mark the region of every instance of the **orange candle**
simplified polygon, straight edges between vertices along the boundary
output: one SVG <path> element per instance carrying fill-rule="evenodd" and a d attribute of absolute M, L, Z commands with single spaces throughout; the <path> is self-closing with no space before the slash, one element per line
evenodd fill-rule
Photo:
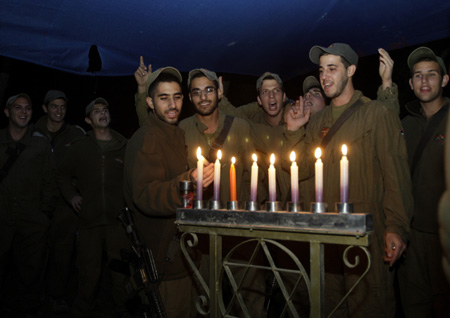
<path fill-rule="evenodd" d="M 236 178 L 235 161 L 235 157 L 232 157 L 232 162 L 230 168 L 230 201 L 237 201 L 236 186 Z"/>

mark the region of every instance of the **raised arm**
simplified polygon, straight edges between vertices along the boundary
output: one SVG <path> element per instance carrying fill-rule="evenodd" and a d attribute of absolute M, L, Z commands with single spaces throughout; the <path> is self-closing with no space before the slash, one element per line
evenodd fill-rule
<path fill-rule="evenodd" d="M 140 56 L 140 63 L 138 68 L 134 74 L 136 80 L 137 86 L 137 92 L 135 96 L 135 103 L 136 111 L 138 118 L 140 127 L 146 120 L 148 116 L 149 107 L 146 101 L 147 95 L 146 89 L 146 85 L 148 78 L 152 71 L 151 64 L 148 65 L 148 68 L 145 64 L 142 56 Z"/>

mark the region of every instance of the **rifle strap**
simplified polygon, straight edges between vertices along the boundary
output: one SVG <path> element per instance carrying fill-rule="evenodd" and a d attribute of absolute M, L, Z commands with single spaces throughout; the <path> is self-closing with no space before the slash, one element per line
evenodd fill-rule
<path fill-rule="evenodd" d="M 212 163 L 211 159 L 215 157 L 214 155 L 218 150 L 222 148 L 224 142 L 231 128 L 234 118 L 233 116 L 227 115 L 226 115 L 222 129 L 217 137 L 213 141 L 208 154 L 208 158 L 207 159 Z"/>
<path fill-rule="evenodd" d="M 365 103 L 362 99 L 358 99 L 358 100 L 347 108 L 336 121 L 331 127 L 323 139 L 322 138 L 321 147 L 324 150 L 334 135 L 344 123 L 354 112 L 356 110 Z"/>
<path fill-rule="evenodd" d="M 437 113 L 433 115 L 428 124 L 423 134 L 422 135 L 418 145 L 414 153 L 413 160 L 411 166 L 411 176 L 413 176 L 416 167 L 418 162 L 419 161 L 426 146 L 435 132 L 441 122 L 448 112 L 449 107 L 449 103 L 445 104 Z"/>
<path fill-rule="evenodd" d="M 8 147 L 5 152 L 10 156 L 8 158 L 0 170 L 0 184 L 1 184 L 8 174 L 10 170 L 24 149 L 25 145 L 21 143 L 17 142 L 16 144 L 15 142 L 16 147 Z"/>

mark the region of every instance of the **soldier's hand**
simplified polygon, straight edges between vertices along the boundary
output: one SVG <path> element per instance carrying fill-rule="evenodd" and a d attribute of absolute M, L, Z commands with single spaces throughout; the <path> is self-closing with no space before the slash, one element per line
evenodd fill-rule
<path fill-rule="evenodd" d="M 83 200 L 81 196 L 74 196 L 71 200 L 70 202 L 73 208 L 76 212 L 80 212 L 82 207 Z"/>
<path fill-rule="evenodd" d="M 304 107 L 304 101 L 301 95 L 298 100 L 290 108 L 285 116 L 285 120 L 287 127 L 287 129 L 291 131 L 295 131 L 304 126 L 309 120 L 311 112 L 311 108 Z"/>
<path fill-rule="evenodd" d="M 149 76 L 152 72 L 151 64 L 148 65 L 148 68 L 144 63 L 143 56 L 140 56 L 140 63 L 138 69 L 136 70 L 134 74 L 136 81 L 138 85 L 138 93 L 145 93 L 146 88 L 146 84 Z"/>
<path fill-rule="evenodd" d="M 381 48 L 378 51 L 380 55 L 379 58 L 380 63 L 379 66 L 379 73 L 380 77 L 382 80 L 382 85 L 383 89 L 387 88 L 388 87 L 392 87 L 392 76 L 394 64 L 394 62 L 387 51 Z"/>
<path fill-rule="evenodd" d="M 401 257 L 403 253 L 406 249 L 406 245 L 403 241 L 400 235 L 396 234 L 397 233 L 386 232 L 385 235 L 385 254 L 384 259 L 385 263 L 389 264 L 390 267 L 393 266 L 396 261 Z"/>
<path fill-rule="evenodd" d="M 204 165 L 203 174 L 203 188 L 207 188 L 214 180 L 214 165 L 213 163 L 209 163 L 205 160 L 204 162 L 207 163 Z"/>

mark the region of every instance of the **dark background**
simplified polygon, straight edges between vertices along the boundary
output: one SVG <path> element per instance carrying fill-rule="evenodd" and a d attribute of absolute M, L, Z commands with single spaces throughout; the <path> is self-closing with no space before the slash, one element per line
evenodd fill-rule
<path fill-rule="evenodd" d="M 64 91 L 69 99 L 66 121 L 71 124 L 78 124 L 87 130 L 91 128 L 84 121 L 84 109 L 90 101 L 97 97 L 103 97 L 109 102 L 112 121 L 111 127 L 122 133 L 128 139 L 138 127 L 138 122 L 134 104 L 134 95 L 136 91 L 136 83 L 133 75 L 120 77 L 82 76 L 0 56 L 0 100 L 2 109 L 8 97 L 23 92 L 29 94 L 33 103 L 33 115 L 32 122 L 36 122 L 44 113 L 41 106 L 46 92 L 50 89 L 58 89 Z M 226 95 L 234 105 L 239 106 L 256 100 L 256 76 L 246 76 L 233 74 L 219 73 L 224 79 Z M 376 100 L 376 93 L 381 81 L 378 74 L 379 60 L 378 54 L 360 58 L 357 72 L 353 81 L 356 89 L 362 90 L 366 96 Z M 408 55 L 419 45 L 390 51 L 389 52 L 395 63 L 393 79 L 399 87 L 400 106 L 415 98 L 408 84 L 409 72 L 406 62 Z M 317 71 L 302 75 L 284 81 L 287 96 L 292 99 L 297 99 L 302 92 L 302 82 L 309 75 L 318 75 Z M 436 54 L 443 57 L 448 69 L 450 62 L 450 38 L 422 44 L 434 50 Z M 194 113 L 185 90 L 185 98 L 182 119 Z M 0 118 L 0 129 L 7 126 L 7 118 L 2 114 Z M 450 84 L 444 89 L 444 96 L 450 96 Z M 185 85 L 187 78 L 187 73 L 182 73 Z M 139 61 L 135 61 L 137 69 Z M 404 114 L 403 107 L 400 115 Z M 267 71 L 271 71 L 269 66 Z"/>

